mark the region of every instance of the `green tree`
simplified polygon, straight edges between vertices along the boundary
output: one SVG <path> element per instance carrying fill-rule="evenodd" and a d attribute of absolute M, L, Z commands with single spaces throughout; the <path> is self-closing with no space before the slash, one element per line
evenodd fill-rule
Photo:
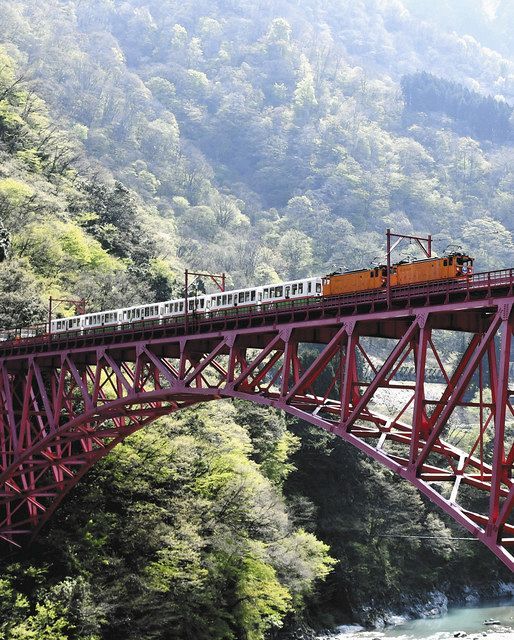
<path fill-rule="evenodd" d="M 0 328 L 7 329 L 26 326 L 39 322 L 45 321 L 46 315 L 46 308 L 41 298 L 42 292 L 39 284 L 31 270 L 30 266 L 26 260 L 11 259 L 0 263 Z"/>
<path fill-rule="evenodd" d="M 283 234 L 278 244 L 278 250 L 284 265 L 283 269 L 287 277 L 292 278 L 304 275 L 312 264 L 312 259 L 313 255 L 311 241 L 304 233 L 296 230 L 289 230 Z"/>

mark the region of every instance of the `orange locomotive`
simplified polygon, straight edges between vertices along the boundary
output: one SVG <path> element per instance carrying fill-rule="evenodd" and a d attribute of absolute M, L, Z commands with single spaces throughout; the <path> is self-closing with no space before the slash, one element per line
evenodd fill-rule
<path fill-rule="evenodd" d="M 473 273 L 473 259 L 466 254 L 455 253 L 450 255 L 438 258 L 430 258 L 412 262 L 400 262 L 391 266 L 390 271 L 391 287 L 441 280 L 458 279 L 466 279 Z M 382 265 L 366 270 L 358 270 L 341 274 L 337 273 L 328 275 L 323 278 L 323 296 L 330 296 L 367 291 L 387 287 L 387 267 Z"/>

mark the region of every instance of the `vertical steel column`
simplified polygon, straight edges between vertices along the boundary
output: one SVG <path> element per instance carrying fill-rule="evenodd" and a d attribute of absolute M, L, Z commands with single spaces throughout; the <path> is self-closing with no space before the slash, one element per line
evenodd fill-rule
<path fill-rule="evenodd" d="M 500 507 L 500 492 L 504 474 L 505 448 L 505 423 L 508 395 L 509 372 L 512 328 L 509 318 L 511 305 L 502 308 L 501 343 L 501 349 L 500 353 L 498 379 L 495 397 L 494 438 L 494 449 L 490 499 L 489 514 L 488 535 L 494 535 L 494 526 L 498 518 Z"/>
<path fill-rule="evenodd" d="M 416 377 L 411 440 L 409 461 L 411 468 L 415 469 L 415 463 L 418 453 L 419 445 L 421 437 L 427 437 L 424 415 L 425 403 L 425 396 L 424 389 L 427 349 L 428 342 L 430 338 L 430 332 L 427 326 L 427 318 L 421 315 L 418 319 L 419 328 L 418 341 L 415 350 L 415 356 Z"/>
<path fill-rule="evenodd" d="M 284 397 L 288 395 L 290 385 L 291 373 L 293 367 L 293 385 L 299 382 L 294 378 L 294 373 L 298 370 L 294 363 L 297 352 L 297 342 L 292 339 L 292 331 L 282 332 L 284 343 L 284 358 L 282 370 L 281 392 L 281 396 Z"/>
<path fill-rule="evenodd" d="M 341 392 L 341 425 L 347 420 L 350 414 L 350 406 L 353 402 L 354 396 L 354 385 L 357 381 L 356 347 L 358 340 L 358 335 L 353 322 L 347 329 L 348 336 L 346 343 L 346 349 L 344 367 L 342 369 Z"/>

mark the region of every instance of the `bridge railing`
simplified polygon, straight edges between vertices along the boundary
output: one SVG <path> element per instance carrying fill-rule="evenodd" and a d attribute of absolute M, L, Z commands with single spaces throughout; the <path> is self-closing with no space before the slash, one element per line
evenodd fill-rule
<path fill-rule="evenodd" d="M 243 306 L 201 313 L 195 312 L 189 316 L 189 321 L 195 323 L 214 319 L 226 319 L 278 314 L 282 312 L 320 309 L 342 308 L 361 305 L 385 304 L 386 300 L 386 293 L 384 289 L 377 289 L 372 291 L 346 294 L 329 298 L 320 297 L 314 298 L 310 297 L 267 303 L 263 305 Z M 74 330 L 61 331 L 49 334 L 47 322 L 31 326 L 0 330 L 0 340 L 5 346 L 31 344 L 38 344 L 49 341 L 81 337 L 85 335 L 94 336 L 116 332 L 143 331 L 158 327 L 184 325 L 184 316 L 172 316 L 161 319 L 141 320 L 136 322 L 113 324 Z M 486 291 L 488 296 L 496 287 L 508 286 L 511 290 L 514 286 L 514 268 L 472 274 L 468 278 L 426 282 L 412 285 L 398 286 L 392 289 L 391 296 L 392 302 L 407 301 L 439 295 L 446 296 L 456 292 L 464 292 L 468 295 L 473 291 Z"/>

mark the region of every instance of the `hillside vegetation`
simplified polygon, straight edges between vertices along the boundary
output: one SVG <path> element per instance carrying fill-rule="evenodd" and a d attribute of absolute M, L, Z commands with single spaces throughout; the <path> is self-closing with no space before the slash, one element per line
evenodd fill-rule
<path fill-rule="evenodd" d="M 384 228 L 434 234 L 437 251 L 456 243 L 475 256 L 479 270 L 512 266 L 514 169 L 510 114 L 514 99 L 514 62 L 473 39 L 420 20 L 414 2 L 375 0 L 172 1 L 168 0 L 0 0 L 0 327 L 44 320 L 48 295 L 87 299 L 89 310 L 167 299 L 181 293 L 183 268 L 228 272 L 232 284 L 259 283 L 365 265 L 384 256 Z M 219 402 L 168 418 L 127 440 L 91 471 L 65 502 L 30 551 L 2 561 L 0 638 L 81 640 L 234 639 L 261 640 L 302 624 L 321 626 L 352 619 L 366 620 L 439 587 L 448 591 L 486 576 L 490 584 L 503 573 L 487 552 L 452 541 L 452 527 L 412 489 L 332 437 L 254 406 Z M 496 116 L 498 126 L 478 127 L 482 107 Z M 414 536 L 399 546 L 398 533 Z"/>
<path fill-rule="evenodd" d="M 405 111 L 399 84 L 402 75 L 424 70 L 488 95 L 501 95 L 508 102 L 514 94 L 514 64 L 470 38 L 444 34 L 412 18 L 399 1 L 324 2 L 312 0 L 301 5 L 283 0 L 271 3 L 125 2 L 12 2 L 1 1 L 0 35 L 11 56 L 25 69 L 64 126 L 76 132 L 87 155 L 126 186 L 135 190 L 174 242 L 160 238 L 160 249 L 168 258 L 197 268 L 228 271 L 235 282 L 253 282 L 326 271 L 335 265 L 362 266 L 383 253 L 382 232 L 387 226 L 433 232 L 441 252 L 449 242 L 460 244 L 476 255 L 482 268 L 505 265 L 512 247 L 509 216 L 512 203 L 511 147 L 480 144 L 470 136 L 459 137 L 441 115 Z"/>

